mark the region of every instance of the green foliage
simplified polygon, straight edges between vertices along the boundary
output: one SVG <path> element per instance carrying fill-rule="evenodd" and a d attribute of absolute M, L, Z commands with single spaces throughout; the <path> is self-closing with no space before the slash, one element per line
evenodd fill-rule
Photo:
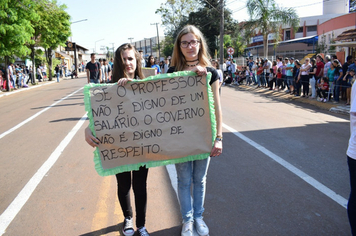
<path fill-rule="evenodd" d="M 219 46 L 217 38 L 220 34 L 220 18 L 221 16 L 220 1 L 216 0 L 211 0 L 207 2 L 205 1 L 201 1 L 201 7 L 197 12 L 193 12 L 189 15 L 189 19 L 188 23 L 197 26 L 202 32 L 206 38 L 210 53 L 214 53 L 215 51 L 219 49 Z M 232 12 L 225 8 L 224 11 L 224 30 L 225 34 L 229 34 L 234 38 L 238 33 L 238 25 L 236 21 L 232 17 Z"/>
<path fill-rule="evenodd" d="M 189 13 L 190 13 L 196 10 L 198 6 L 197 2 L 193 0 L 167 0 L 166 3 L 162 3 L 159 9 L 157 9 L 155 13 L 161 15 L 162 23 L 162 24 L 165 28 L 165 33 L 168 34 L 172 34 L 181 28 L 181 22 L 185 20 L 188 17 Z"/>
<path fill-rule="evenodd" d="M 356 0 L 350 0 L 349 11 L 352 12 L 356 12 Z"/>
<path fill-rule="evenodd" d="M 37 21 L 39 18 L 34 8 L 34 2 L 31 0 L 0 0 L 0 57 L 12 57 L 15 55 L 20 56 L 26 56 L 30 51 L 25 45 L 28 43 L 32 42 L 31 38 L 34 31 L 31 21 Z"/>
<path fill-rule="evenodd" d="M 162 53 L 165 57 L 172 56 L 173 52 L 174 44 L 174 39 L 170 36 L 166 36 L 164 41 L 162 43 L 163 47 L 161 48 L 163 48 Z"/>
<path fill-rule="evenodd" d="M 245 31 L 245 37 L 248 38 L 252 36 L 256 33 L 256 30 L 259 30 L 262 34 L 264 38 L 264 57 L 268 56 L 268 34 L 275 33 L 276 37 L 276 42 L 280 42 L 280 36 L 279 32 L 280 28 L 283 24 L 291 25 L 292 28 L 296 31 L 299 24 L 299 18 L 294 8 L 283 8 L 278 6 L 275 2 L 275 0 L 248 0 L 246 4 L 248 12 L 250 19 L 245 23 L 243 28 Z"/>

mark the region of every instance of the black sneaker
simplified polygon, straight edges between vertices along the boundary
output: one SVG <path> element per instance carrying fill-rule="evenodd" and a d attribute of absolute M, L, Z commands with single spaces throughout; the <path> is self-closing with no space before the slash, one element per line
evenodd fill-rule
<path fill-rule="evenodd" d="M 128 236 L 133 236 L 135 232 L 133 228 L 133 221 L 132 217 L 126 217 L 124 220 L 122 230 L 123 235 Z"/>
<path fill-rule="evenodd" d="M 138 236 L 149 236 L 149 234 L 144 226 L 137 229 L 139 230 L 136 231 Z"/>

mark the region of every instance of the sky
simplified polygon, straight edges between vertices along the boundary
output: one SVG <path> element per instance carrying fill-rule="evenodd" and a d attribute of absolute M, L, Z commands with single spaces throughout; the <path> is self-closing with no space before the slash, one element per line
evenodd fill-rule
<path fill-rule="evenodd" d="M 164 36 L 164 29 L 161 25 L 161 18 L 159 14 L 154 13 L 167 0 L 103 0 L 99 1 L 95 0 L 58 0 L 58 4 L 64 4 L 68 7 L 66 10 L 71 17 L 72 41 L 88 49 L 90 53 L 94 51 L 101 53 L 100 49 L 102 46 L 111 48 L 114 46 L 115 49 L 124 43 L 130 42 L 129 38 L 133 38 L 132 42 L 138 41 L 143 39 L 157 36 L 157 29 L 154 23 L 158 23 L 159 36 Z M 299 17 L 318 15 L 322 15 L 322 0 L 302 0 L 294 1 L 276 0 L 278 5 L 284 7 L 295 7 Z M 248 19 L 248 15 L 246 9 L 246 0 L 225 0 L 227 6 L 233 13 L 233 18 L 239 22 Z"/>

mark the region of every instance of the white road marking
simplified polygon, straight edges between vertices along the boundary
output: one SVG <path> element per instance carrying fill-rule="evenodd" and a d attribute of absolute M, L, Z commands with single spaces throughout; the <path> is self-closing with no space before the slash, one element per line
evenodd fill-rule
<path fill-rule="evenodd" d="M 86 113 L 78 122 L 74 127 L 61 142 L 50 156 L 38 170 L 28 182 L 12 202 L 7 208 L 0 216 L 0 235 L 3 235 L 9 225 L 19 212 L 28 200 L 32 194 L 43 178 L 51 168 L 56 162 L 63 151 L 87 119 Z"/>
<path fill-rule="evenodd" d="M 347 207 L 347 200 L 315 179 L 304 172 L 270 151 L 269 150 L 250 139 L 229 126 L 223 123 L 223 127 L 233 133 L 233 134 L 249 144 L 253 147 L 257 149 L 293 173 L 309 184 L 313 187 L 345 208 Z"/>
<path fill-rule="evenodd" d="M 245 136 L 229 126 L 223 123 L 223 127 L 228 130 L 236 136 L 238 137 L 263 153 L 296 175 L 316 189 L 346 209 L 348 200 L 344 198 L 340 195 L 336 193 L 332 190 L 304 172 L 294 166 L 277 155 Z M 178 197 L 177 188 L 177 176 L 176 171 L 173 165 L 167 165 L 166 168 L 171 180 L 172 185 Z"/>
<path fill-rule="evenodd" d="M 4 137 L 14 131 L 32 120 L 44 112 L 53 107 L 56 105 L 69 97 L 70 97 L 82 89 L 84 88 L 81 88 L 61 99 L 49 106 L 42 110 L 15 126 L 1 134 L 0 135 L 0 139 Z"/>

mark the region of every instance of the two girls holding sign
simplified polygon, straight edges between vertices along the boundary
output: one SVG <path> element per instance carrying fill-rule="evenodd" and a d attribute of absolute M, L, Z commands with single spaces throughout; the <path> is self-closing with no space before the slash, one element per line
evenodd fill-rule
<path fill-rule="evenodd" d="M 171 66 L 167 73 L 178 71 L 192 71 L 201 76 L 211 72 L 212 75 L 209 83 L 213 93 L 216 120 L 217 134 L 210 155 L 214 157 L 220 155 L 222 151 L 222 116 L 220 104 L 219 89 L 219 76 L 216 70 L 212 68 L 209 59 L 208 49 L 204 38 L 201 32 L 195 26 L 187 25 L 180 31 L 175 42 Z M 183 222 L 181 236 L 193 236 L 194 227 L 200 236 L 208 236 L 209 230 L 203 219 L 206 179 L 207 172 L 210 160 L 209 156 L 205 159 L 176 164 L 178 180 L 178 195 Z M 148 169 L 142 166 L 138 171 L 120 173 L 116 175 L 118 186 L 118 196 L 125 219 L 123 225 L 123 235 L 128 236 L 134 234 L 132 215 L 129 192 L 131 185 L 131 175 L 133 180 L 132 184 L 135 196 L 137 233 L 141 236 L 147 236 L 149 235 L 145 227 L 145 223 L 147 196 L 146 185 Z M 118 48 L 115 56 L 113 82 L 117 82 L 120 85 L 125 86 L 127 82 L 136 79 L 144 79 L 141 69 L 141 59 L 139 54 L 131 44 L 124 44 Z M 89 128 L 85 129 L 85 137 L 88 144 L 94 147 L 98 146 L 99 140 L 93 136 Z M 191 187 L 193 188 L 192 197 L 190 193 Z"/>

